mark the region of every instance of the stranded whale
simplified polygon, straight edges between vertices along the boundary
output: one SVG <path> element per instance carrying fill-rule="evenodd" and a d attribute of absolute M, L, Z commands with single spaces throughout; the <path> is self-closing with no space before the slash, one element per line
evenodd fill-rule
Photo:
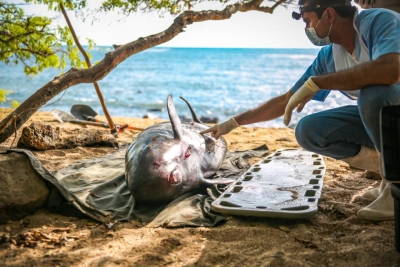
<path fill-rule="evenodd" d="M 168 202 L 179 196 L 204 184 L 226 184 L 235 181 L 231 179 L 206 179 L 215 173 L 221 166 L 227 150 L 226 142 L 223 137 L 215 139 L 209 134 L 201 135 L 199 132 L 208 128 L 208 126 L 202 124 L 187 101 L 181 97 L 189 106 L 193 118 L 193 122 L 181 123 L 172 100 L 172 96 L 168 95 L 167 106 L 170 122 L 165 122 L 153 125 L 147 128 L 137 136 L 130 145 L 127 150 L 125 158 L 126 178 L 127 185 L 131 193 L 136 200 L 145 203 L 159 204 Z"/>

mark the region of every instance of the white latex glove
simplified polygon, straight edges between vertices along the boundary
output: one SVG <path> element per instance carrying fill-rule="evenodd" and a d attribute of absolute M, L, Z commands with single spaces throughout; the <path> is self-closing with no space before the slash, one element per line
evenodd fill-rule
<path fill-rule="evenodd" d="M 224 135 L 230 132 L 236 128 L 240 126 L 234 118 L 230 118 L 230 119 L 219 124 L 217 124 L 210 128 L 206 130 L 200 132 L 200 134 L 203 134 L 211 132 L 211 136 L 217 139 L 222 135 Z"/>
<path fill-rule="evenodd" d="M 287 125 L 289 124 L 291 119 L 292 113 L 295 108 L 297 108 L 297 112 L 301 112 L 306 104 L 314 95 L 320 89 L 312 80 L 313 77 L 310 77 L 291 97 L 289 100 L 285 110 L 284 119 L 284 124 Z"/>

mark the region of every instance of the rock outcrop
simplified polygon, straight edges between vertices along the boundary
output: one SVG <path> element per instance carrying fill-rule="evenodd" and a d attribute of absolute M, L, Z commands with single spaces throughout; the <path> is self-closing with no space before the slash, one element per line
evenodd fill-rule
<path fill-rule="evenodd" d="M 23 154 L 13 152 L 6 154 L 0 153 L 0 223 L 5 223 L 9 220 L 18 220 L 32 213 L 32 212 L 45 205 L 49 194 L 49 190 L 44 181 L 35 171 L 32 167 L 28 158 Z"/>
<path fill-rule="evenodd" d="M 118 143 L 113 135 L 111 135 L 108 131 L 104 130 L 89 128 L 80 128 L 68 130 L 57 127 L 55 128 L 49 125 L 45 125 L 35 122 L 24 128 L 23 128 L 21 137 L 18 143 L 18 147 L 40 150 L 59 149 L 65 149 L 74 148 L 78 146 L 91 146 L 100 145 L 105 146 L 118 147 Z"/>

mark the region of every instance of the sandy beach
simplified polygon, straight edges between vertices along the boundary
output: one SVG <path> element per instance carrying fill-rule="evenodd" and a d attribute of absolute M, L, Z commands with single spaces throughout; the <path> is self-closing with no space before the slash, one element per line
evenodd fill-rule
<path fill-rule="evenodd" d="M 53 229 L 64 228 L 72 229 L 73 235 L 79 237 L 63 245 L 46 246 L 42 244 L 31 248 L 3 242 L 0 245 L 1 266 L 38 266 L 42 267 L 59 266 L 400 266 L 400 255 L 394 248 L 394 221 L 372 222 L 361 220 L 356 217 L 356 212 L 372 202 L 360 196 L 367 189 L 378 186 L 380 181 L 367 179 L 363 170 L 353 169 L 343 162 L 324 157 L 327 169 L 317 214 L 309 219 L 278 219 L 232 216 L 228 216 L 228 222 L 212 228 L 200 227 L 191 227 L 174 229 L 160 228 L 149 228 L 143 223 L 135 221 L 118 223 L 111 229 L 93 220 L 67 217 L 52 213 L 45 208 L 39 209 L 21 221 L 13 221 L 0 225 L 0 237 L 6 233 L 16 235 L 30 231 L 38 231 L 45 234 L 51 233 Z M 284 148 L 300 148 L 294 136 L 294 130 L 289 128 L 261 128 L 241 127 L 225 136 L 230 150 L 246 150 L 266 144 L 272 152 Z M 58 149 L 32 152 L 49 171 L 58 170 L 83 159 L 102 156 L 113 151 L 112 147 L 79 147 L 71 149 Z M 36 122 L 66 129 L 93 126 L 84 126 L 68 123 L 61 124 L 48 112 L 37 112 L 24 126 Z M 115 122 L 144 128 L 159 122 L 160 120 L 114 117 Z M 140 132 L 126 129 L 116 140 L 121 145 L 130 143 Z M 17 134 L 0 145 L 0 152 L 16 146 L 21 133 L 21 128 Z M 4 118 L 10 111 L 6 109 L 0 109 L 0 119 Z"/>

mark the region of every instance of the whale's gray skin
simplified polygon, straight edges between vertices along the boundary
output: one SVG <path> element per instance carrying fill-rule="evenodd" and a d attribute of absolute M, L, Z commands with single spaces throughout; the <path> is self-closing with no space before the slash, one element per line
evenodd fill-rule
<path fill-rule="evenodd" d="M 209 134 L 202 135 L 198 132 L 208 128 L 199 121 L 189 103 L 184 99 L 191 111 L 194 122 L 186 123 L 181 123 L 172 100 L 172 96 L 168 95 L 167 106 L 170 122 L 164 122 L 149 127 L 142 131 L 130 145 L 127 150 L 125 158 L 126 178 L 127 185 L 131 193 L 136 200 L 143 203 L 156 204 L 167 203 L 182 194 L 204 184 L 226 184 L 235 181 L 231 179 L 205 179 L 215 173 L 221 166 L 227 150 L 226 142 L 221 136 L 217 141 Z"/>

